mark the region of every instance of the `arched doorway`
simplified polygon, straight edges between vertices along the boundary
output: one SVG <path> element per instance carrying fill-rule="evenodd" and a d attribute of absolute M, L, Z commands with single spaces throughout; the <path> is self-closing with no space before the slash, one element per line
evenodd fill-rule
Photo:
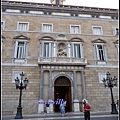
<path fill-rule="evenodd" d="M 65 76 L 61 76 L 57 78 L 54 83 L 54 101 L 57 101 L 57 99 L 62 99 L 67 101 L 66 108 L 65 107 L 66 111 L 67 112 L 71 112 L 72 105 L 71 102 L 72 104 L 71 99 L 71 84 L 70 80 L 66 77 Z M 58 104 L 54 104 L 54 110 L 55 112 L 59 112 L 60 110 L 59 109 L 59 105 Z"/>

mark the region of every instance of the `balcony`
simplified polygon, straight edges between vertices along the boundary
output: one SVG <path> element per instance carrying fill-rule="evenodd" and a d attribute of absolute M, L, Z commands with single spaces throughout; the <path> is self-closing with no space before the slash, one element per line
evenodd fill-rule
<path fill-rule="evenodd" d="M 64 57 L 38 57 L 38 64 L 57 64 L 57 65 L 61 64 L 59 65 L 64 64 L 62 65 L 66 64 L 65 65 L 71 64 L 74 65 L 87 65 L 87 60 L 84 58 L 78 58 Z"/>

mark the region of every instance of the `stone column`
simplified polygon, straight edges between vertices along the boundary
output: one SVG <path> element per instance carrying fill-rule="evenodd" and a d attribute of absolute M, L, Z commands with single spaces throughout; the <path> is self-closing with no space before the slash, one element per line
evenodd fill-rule
<path fill-rule="evenodd" d="M 52 102 L 53 104 L 52 95 L 52 87 L 53 89 L 52 82 L 52 71 L 50 69 L 49 74 L 49 83 L 48 96 L 49 100 L 48 101 L 50 104 L 49 109 L 50 111 L 48 112 L 53 113 L 53 106 Z"/>
<path fill-rule="evenodd" d="M 82 99 L 86 99 L 86 93 L 85 86 L 84 75 L 84 71 L 81 71 L 81 77 L 82 89 Z"/>
<path fill-rule="evenodd" d="M 38 113 L 42 113 L 44 110 L 44 103 L 41 102 L 44 101 L 43 96 L 44 88 L 43 90 L 44 80 L 44 71 L 42 69 L 41 71 L 40 84 L 40 98 L 38 106 Z"/>
<path fill-rule="evenodd" d="M 74 104 L 74 112 L 79 112 L 80 111 L 79 108 L 79 104 L 78 95 L 77 86 L 76 75 L 76 71 L 73 71 L 73 84 L 74 82 L 73 90 Z"/>

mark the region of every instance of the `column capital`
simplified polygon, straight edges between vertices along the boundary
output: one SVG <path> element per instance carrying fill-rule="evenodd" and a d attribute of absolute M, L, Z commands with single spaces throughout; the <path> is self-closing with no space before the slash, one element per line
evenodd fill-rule
<path fill-rule="evenodd" d="M 50 72 L 54 71 L 50 69 L 51 70 L 47 70 Z"/>

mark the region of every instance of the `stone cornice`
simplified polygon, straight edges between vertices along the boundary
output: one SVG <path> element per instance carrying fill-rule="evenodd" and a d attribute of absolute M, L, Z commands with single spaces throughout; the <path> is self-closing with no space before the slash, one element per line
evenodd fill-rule
<path fill-rule="evenodd" d="M 23 13 L 25 11 L 27 13 L 32 10 L 33 12 L 33 10 L 37 11 L 41 11 L 45 13 L 43 14 L 51 14 L 53 12 L 66 13 L 70 13 L 72 17 L 73 16 L 78 16 L 78 14 L 86 14 L 98 17 L 99 15 L 103 15 L 110 16 L 113 18 L 115 17 L 118 18 L 118 9 L 101 8 L 95 7 L 91 7 L 79 6 L 63 5 L 50 4 L 42 3 L 25 2 L 9 1 L 2 1 L 2 10 L 5 11 L 7 9 L 19 10 Z"/>

